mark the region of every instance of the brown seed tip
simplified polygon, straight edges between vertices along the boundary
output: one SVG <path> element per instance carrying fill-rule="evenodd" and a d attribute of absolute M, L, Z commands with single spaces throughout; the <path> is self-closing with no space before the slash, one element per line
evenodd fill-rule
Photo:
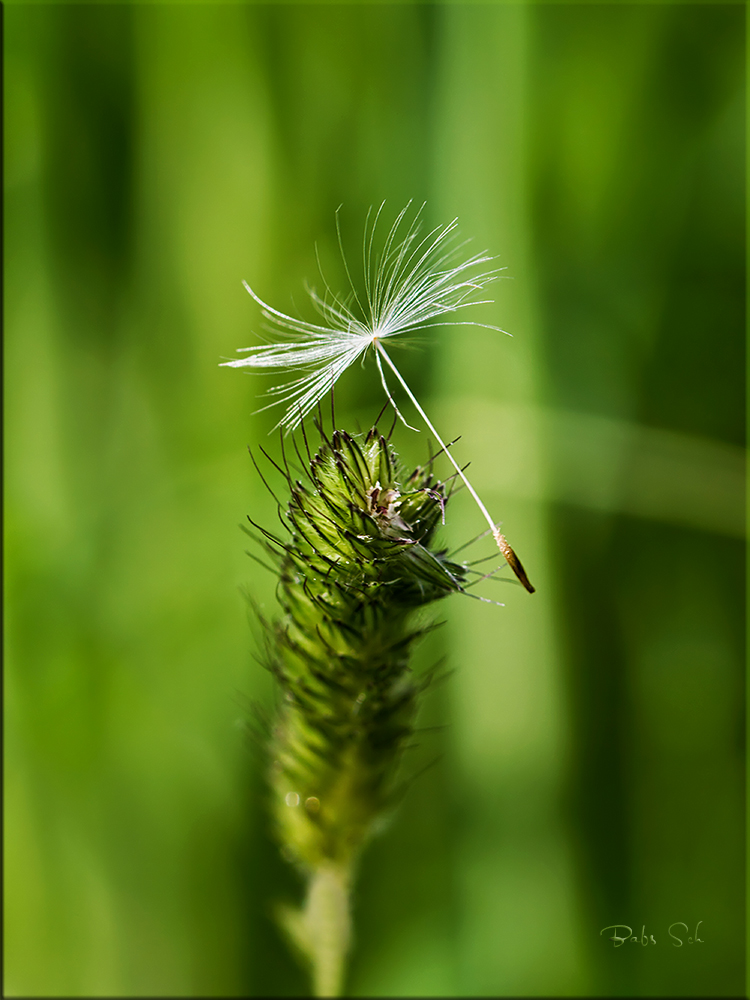
<path fill-rule="evenodd" d="M 520 561 L 512 548 L 500 531 L 496 528 L 492 533 L 500 550 L 510 567 L 518 579 L 529 593 L 534 593 L 535 589 L 530 582 Z"/>

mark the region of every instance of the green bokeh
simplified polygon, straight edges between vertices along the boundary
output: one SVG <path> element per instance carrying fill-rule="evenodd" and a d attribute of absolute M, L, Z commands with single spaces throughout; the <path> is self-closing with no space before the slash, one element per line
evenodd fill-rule
<path fill-rule="evenodd" d="M 353 995 L 739 995 L 744 989 L 744 8 L 739 5 L 290 5 L 5 6 L 6 993 L 13 995 L 296 995 L 307 988 L 268 917 L 272 901 L 300 891 L 268 837 L 261 763 L 242 737 L 248 699 L 273 704 L 271 680 L 252 658 L 256 648 L 240 586 L 273 610 L 274 580 L 244 555 L 243 516 L 274 524 L 277 515 L 244 450 L 273 427 L 271 414 L 253 415 L 264 379 L 217 367 L 260 328 L 259 312 L 240 285 L 244 277 L 278 308 L 305 310 L 303 281 L 316 279 L 315 241 L 333 287 L 343 287 L 333 217 L 340 203 L 343 239 L 355 261 L 367 208 L 385 198 L 392 216 L 412 197 L 433 224 L 459 216 L 462 230 L 509 268 L 481 318 L 512 332 L 513 340 L 480 328 L 443 328 L 397 356 L 410 384 L 473 473 L 473 482 L 521 555 L 538 593 L 488 581 L 483 590 L 504 609 L 456 597 L 442 609 L 447 623 L 420 651 L 423 666 L 446 653 L 453 675 L 428 698 L 422 722 L 446 728 L 425 736 L 415 767 L 435 759 L 366 857 L 355 898 L 357 937 L 350 982 Z M 337 415 L 349 429 L 368 425 L 383 402 L 372 366 L 347 372 L 337 387 Z M 463 493 L 452 503 L 445 539 L 457 546 L 483 529 L 479 513 Z M 654 936 L 658 944 L 614 947 L 599 930 L 617 922 Z M 393 442 L 409 461 L 425 456 L 426 438 L 398 428 Z M 701 943 L 675 948 L 666 931 L 675 920 L 700 929 Z"/>

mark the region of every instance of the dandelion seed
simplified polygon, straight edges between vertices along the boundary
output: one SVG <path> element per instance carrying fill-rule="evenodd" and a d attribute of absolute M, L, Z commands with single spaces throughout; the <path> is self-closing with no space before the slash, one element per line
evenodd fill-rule
<path fill-rule="evenodd" d="M 447 325 L 471 325 L 508 333 L 500 328 L 481 322 L 451 318 L 463 309 L 493 301 L 478 296 L 486 286 L 495 281 L 503 269 L 489 266 L 496 259 L 484 252 L 462 258 L 464 243 L 456 244 L 457 220 L 436 227 L 421 237 L 423 204 L 409 225 L 404 223 L 412 201 L 399 213 L 379 252 L 374 252 L 376 230 L 385 202 L 374 215 L 368 213 L 363 238 L 364 298 L 358 294 L 346 262 L 336 215 L 339 244 L 352 292 L 344 298 L 327 288 L 322 298 L 313 287 L 307 291 L 323 322 L 317 325 L 282 313 L 263 301 L 245 281 L 243 285 L 262 310 L 272 342 L 253 348 L 238 349 L 249 356 L 223 362 L 228 367 L 275 368 L 302 374 L 267 391 L 272 400 L 261 410 L 282 404 L 287 407 L 277 426 L 289 432 L 295 429 L 351 365 L 372 349 L 383 389 L 398 418 L 409 428 L 389 388 L 383 363 L 392 372 L 466 486 L 486 520 L 504 558 L 529 593 L 534 591 L 518 558 L 388 354 L 382 342 L 392 337 Z"/>

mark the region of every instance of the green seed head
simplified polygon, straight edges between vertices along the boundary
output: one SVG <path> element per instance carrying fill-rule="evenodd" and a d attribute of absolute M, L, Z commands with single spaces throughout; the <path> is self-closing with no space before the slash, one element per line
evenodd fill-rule
<path fill-rule="evenodd" d="M 376 822 L 393 801 L 398 765 L 412 731 L 418 694 L 426 684 L 408 669 L 411 646 L 426 628 L 414 613 L 427 604 L 463 588 L 465 570 L 433 547 L 433 537 L 445 511 L 446 495 L 428 468 L 404 475 L 388 442 L 374 429 L 362 439 L 337 430 L 309 462 L 309 484 L 289 480 L 292 495 L 285 515 L 292 536 L 279 555 L 281 617 L 273 626 L 268 649 L 269 662 L 283 689 L 283 701 L 272 739 L 272 785 L 277 829 L 286 854 L 308 871 L 327 864 L 350 867 Z"/>

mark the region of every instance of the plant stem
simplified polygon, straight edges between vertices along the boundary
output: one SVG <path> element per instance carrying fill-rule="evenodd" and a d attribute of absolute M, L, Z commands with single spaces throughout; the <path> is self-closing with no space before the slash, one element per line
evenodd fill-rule
<path fill-rule="evenodd" d="M 313 992 L 316 997 L 341 997 L 348 953 L 352 935 L 350 904 L 351 872 L 349 866 L 324 862 L 309 875 L 307 893 L 304 905 L 301 909 L 282 907 L 277 912 L 281 923 L 294 945 L 309 965 L 313 986 Z"/>
<path fill-rule="evenodd" d="M 350 872 L 338 866 L 322 866 L 311 877 L 303 917 L 308 929 L 308 937 L 313 968 L 313 982 L 314 992 L 317 997 L 337 997 L 341 995 L 345 963 L 351 939 L 350 894 Z"/>

